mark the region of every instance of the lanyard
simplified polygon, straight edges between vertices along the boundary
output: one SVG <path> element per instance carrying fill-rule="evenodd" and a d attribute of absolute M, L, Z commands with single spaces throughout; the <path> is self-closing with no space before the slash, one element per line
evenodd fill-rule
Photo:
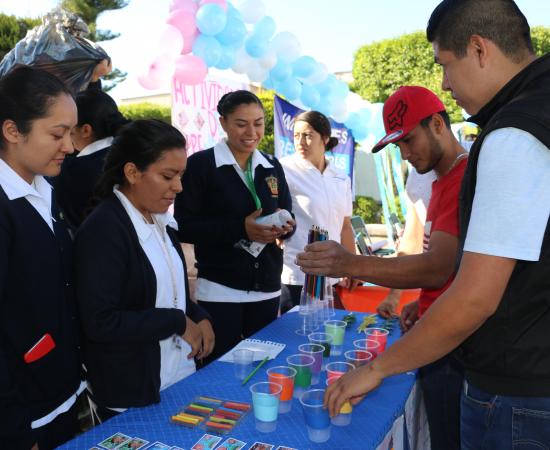
<path fill-rule="evenodd" d="M 164 257 L 168 265 L 169 270 L 171 278 L 173 294 L 173 307 L 178 310 L 177 287 L 177 279 L 174 266 L 173 261 L 171 257 L 168 245 L 166 241 L 166 233 L 162 229 L 162 228 L 155 219 L 153 215 L 151 216 L 155 225 L 154 235 L 161 245 Z M 159 240 L 159 233 L 161 238 Z"/>
<path fill-rule="evenodd" d="M 247 168 L 245 172 L 246 182 L 247 180 L 247 186 L 253 198 L 255 203 L 256 209 L 261 209 L 261 202 L 257 194 L 254 182 L 252 171 L 252 154 L 248 160 L 247 164 Z"/>

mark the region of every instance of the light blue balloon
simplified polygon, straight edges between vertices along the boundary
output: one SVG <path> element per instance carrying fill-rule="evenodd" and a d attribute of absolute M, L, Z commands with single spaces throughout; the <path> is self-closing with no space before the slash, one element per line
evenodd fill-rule
<path fill-rule="evenodd" d="M 360 128 L 362 124 L 362 120 L 361 115 L 357 112 L 350 112 L 347 119 L 344 124 L 348 128 L 354 130 L 352 129 Z M 369 122 L 365 122 L 365 124 L 367 123 Z"/>
<path fill-rule="evenodd" d="M 222 45 L 226 46 L 228 45 L 240 47 L 244 43 L 247 33 L 246 27 L 243 21 L 237 18 L 233 17 L 228 17 L 224 29 L 215 36 Z"/>
<path fill-rule="evenodd" d="M 318 89 L 320 93 L 322 98 L 328 96 L 333 95 L 334 92 L 336 88 L 336 84 L 338 81 L 334 74 L 329 74 L 325 80 L 321 83 L 320 83 L 314 86 Z"/>
<path fill-rule="evenodd" d="M 317 64 L 314 58 L 307 56 L 300 56 L 292 65 L 293 71 L 293 75 L 298 78 L 307 78 L 313 74 L 317 68 Z"/>
<path fill-rule="evenodd" d="M 270 75 L 275 82 L 282 82 L 287 79 L 291 77 L 292 73 L 292 70 L 289 64 L 283 61 L 279 60 L 274 67 L 270 70 Z"/>
<path fill-rule="evenodd" d="M 337 103 L 335 98 L 333 96 L 321 95 L 321 98 L 319 103 L 317 107 L 317 110 L 321 112 L 325 115 L 327 116 L 331 116 L 334 109 L 335 104 Z"/>
<path fill-rule="evenodd" d="M 253 34 L 245 40 L 245 48 L 248 54 L 254 58 L 259 58 L 263 56 L 267 51 L 269 47 L 268 40 L 260 36 L 257 36 Z"/>
<path fill-rule="evenodd" d="M 263 37 L 265 39 L 270 39 L 275 33 L 276 29 L 276 25 L 275 21 L 272 17 L 268 16 L 264 16 L 261 20 L 256 23 L 253 30 L 253 34 Z"/>
<path fill-rule="evenodd" d="M 321 99 L 320 95 L 317 89 L 310 85 L 304 84 L 302 87 L 302 92 L 300 98 L 301 102 L 307 107 L 311 109 L 316 109 Z"/>
<path fill-rule="evenodd" d="M 271 90 L 275 90 L 275 83 L 272 77 L 268 76 L 268 78 L 262 82 L 262 86 L 264 89 Z"/>
<path fill-rule="evenodd" d="M 353 136 L 356 141 L 362 141 L 368 137 L 369 133 L 367 127 L 363 126 L 358 128 L 353 128 L 352 131 Z"/>
<path fill-rule="evenodd" d="M 242 13 L 229 2 L 227 2 L 227 7 L 226 14 L 228 19 L 231 18 L 235 18 L 241 21 L 243 21 Z"/>
<path fill-rule="evenodd" d="M 201 32 L 203 34 L 209 36 L 213 36 L 223 31 L 227 21 L 227 17 L 223 8 L 216 4 L 208 3 L 201 6 L 196 13 L 196 21 L 197 27 Z"/>
<path fill-rule="evenodd" d="M 299 98 L 301 94 L 302 88 L 302 84 L 295 78 L 291 77 L 277 84 L 276 87 L 277 92 L 281 93 L 288 101 L 292 101 Z"/>
<path fill-rule="evenodd" d="M 219 61 L 222 56 L 222 48 L 221 44 L 217 40 L 217 39 L 211 36 L 199 35 L 196 39 L 193 45 L 192 51 L 194 55 L 200 57 L 205 63 L 208 67 L 212 67 L 216 65 Z"/>
<path fill-rule="evenodd" d="M 215 67 L 219 69 L 224 70 L 231 68 L 235 62 L 236 54 L 234 49 L 230 47 L 222 47 L 222 53 Z"/>
<path fill-rule="evenodd" d="M 349 92 L 350 92 L 348 84 L 341 80 L 337 80 L 335 84 L 334 85 L 334 95 L 339 98 L 344 99 L 348 96 Z"/>

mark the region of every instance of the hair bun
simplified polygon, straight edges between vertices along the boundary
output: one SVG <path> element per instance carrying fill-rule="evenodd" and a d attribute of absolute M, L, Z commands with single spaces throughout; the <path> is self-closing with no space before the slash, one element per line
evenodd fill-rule
<path fill-rule="evenodd" d="M 339 142 L 338 138 L 334 137 L 330 137 L 326 145 L 326 150 L 329 151 L 336 147 L 339 143 Z"/>

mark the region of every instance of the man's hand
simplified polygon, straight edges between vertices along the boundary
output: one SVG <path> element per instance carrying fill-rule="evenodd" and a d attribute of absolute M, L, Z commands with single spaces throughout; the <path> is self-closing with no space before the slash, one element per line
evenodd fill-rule
<path fill-rule="evenodd" d="M 262 210 L 261 208 L 248 215 L 245 219 L 245 229 L 249 240 L 265 244 L 267 244 L 275 241 L 276 238 L 282 233 L 282 229 L 278 229 L 270 225 L 262 225 L 257 223 L 256 219 L 261 216 Z"/>
<path fill-rule="evenodd" d="M 94 69 L 91 79 L 91 82 L 96 82 L 101 77 L 108 74 L 112 71 L 112 63 L 110 59 L 103 59 L 98 63 Z"/>
<path fill-rule="evenodd" d="M 409 303 L 403 307 L 400 319 L 401 329 L 402 327 L 403 332 L 406 332 L 412 328 L 418 319 L 419 307 L 419 302 L 420 301 L 416 300 L 410 303 Z"/>
<path fill-rule="evenodd" d="M 338 285 L 347 289 L 352 292 L 356 287 L 363 285 L 363 281 L 358 279 L 347 277 L 345 277 L 339 281 Z"/>
<path fill-rule="evenodd" d="M 391 289 L 387 297 L 378 305 L 377 309 L 377 313 L 383 318 L 388 319 L 398 317 L 398 315 L 396 311 L 398 306 L 401 293 L 401 290 L 397 290 Z"/>
<path fill-rule="evenodd" d="M 326 241 L 322 242 L 317 242 L 310 244 L 305 247 L 305 252 L 298 254 L 296 262 L 303 272 L 316 275 L 325 275 L 336 278 L 344 277 L 352 275 L 351 270 L 356 256 L 347 250 L 341 245 L 334 241 Z"/>
<path fill-rule="evenodd" d="M 197 354 L 197 358 L 202 359 L 210 355 L 214 348 L 215 344 L 215 337 L 213 329 L 209 320 L 208 319 L 204 319 L 197 324 L 201 332 L 202 336 L 202 350 Z"/>
<path fill-rule="evenodd" d="M 324 403 L 325 408 L 328 408 L 330 416 L 333 417 L 338 414 L 342 405 L 348 400 L 354 405 L 360 402 L 367 393 L 375 389 L 381 384 L 383 377 L 373 366 L 373 364 L 368 364 L 345 374 L 328 387 L 325 394 Z"/>
<path fill-rule="evenodd" d="M 182 337 L 187 343 L 191 346 L 192 350 L 187 356 L 188 359 L 192 359 L 200 352 L 202 345 L 202 335 L 201 330 L 198 325 L 193 322 L 190 318 L 186 316 L 186 329 Z"/>

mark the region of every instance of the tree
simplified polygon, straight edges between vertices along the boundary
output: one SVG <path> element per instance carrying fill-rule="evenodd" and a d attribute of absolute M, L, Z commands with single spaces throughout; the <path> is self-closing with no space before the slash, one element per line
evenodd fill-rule
<path fill-rule="evenodd" d="M 63 0 L 61 4 L 62 7 L 78 15 L 87 23 L 90 32 L 89 39 L 95 42 L 99 42 L 114 39 L 120 35 L 109 30 L 97 30 L 97 18 L 104 12 L 110 10 L 122 9 L 128 5 L 128 0 Z M 126 78 L 127 73 L 115 68 L 110 74 L 102 78 L 110 83 L 104 87 L 105 92 L 111 89 Z"/>
<path fill-rule="evenodd" d="M 351 88 L 363 97 L 372 102 L 383 102 L 397 89 L 403 85 L 419 85 L 427 87 L 433 91 L 441 98 L 447 109 L 453 122 L 463 121 L 461 110 L 456 104 L 449 93 L 443 92 L 441 87 L 442 75 L 441 68 L 435 64 L 431 44 L 427 40 L 424 32 L 417 32 L 363 46 L 356 52 L 353 65 L 353 72 L 354 82 Z M 540 55 L 550 52 L 550 28 L 542 27 L 533 27 L 532 32 L 533 43 L 536 54 Z"/>
<path fill-rule="evenodd" d="M 41 19 L 17 18 L 11 15 L 0 14 L 0 60 L 13 48 L 18 41 L 25 37 L 28 30 L 41 23 Z"/>

